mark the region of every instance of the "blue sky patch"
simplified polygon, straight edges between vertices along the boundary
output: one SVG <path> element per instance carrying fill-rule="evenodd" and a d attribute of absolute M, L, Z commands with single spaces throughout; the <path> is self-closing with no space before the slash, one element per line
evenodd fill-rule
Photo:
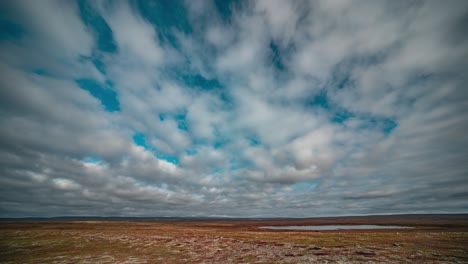
<path fill-rule="evenodd" d="M 281 71 L 285 69 L 285 67 L 282 61 L 280 53 L 279 48 L 274 42 L 270 42 L 270 49 L 272 54 L 271 57 L 272 62 L 276 69 Z"/>
<path fill-rule="evenodd" d="M 104 106 L 107 111 L 111 112 L 120 111 L 120 105 L 117 97 L 117 93 L 113 90 L 109 88 L 103 86 L 95 80 L 91 79 L 79 79 L 75 81 L 82 89 L 88 91 L 91 95 L 100 100 L 102 105 Z"/>
<path fill-rule="evenodd" d="M 18 40 L 20 39 L 26 35 L 26 31 L 25 30 L 22 26 L 7 19 L 1 15 L 0 16 L 0 41 L 13 40 Z"/>
<path fill-rule="evenodd" d="M 213 168 L 210 173 L 211 175 L 216 174 L 221 174 L 225 172 L 226 171 L 222 168 Z"/>
<path fill-rule="evenodd" d="M 234 10 L 238 9 L 240 7 L 241 1 L 237 0 L 214 0 L 215 5 L 223 20 L 227 21 L 230 20 Z"/>
<path fill-rule="evenodd" d="M 332 118 L 332 122 L 336 123 L 340 123 L 340 124 L 344 122 L 350 118 L 354 117 L 354 115 L 350 112 L 345 110 L 341 110 L 333 114 Z"/>
<path fill-rule="evenodd" d="M 229 170 L 232 171 L 243 169 L 253 168 L 254 167 L 254 163 L 250 160 L 241 159 L 235 158 L 236 159 L 231 159 L 229 162 Z"/>
<path fill-rule="evenodd" d="M 173 115 L 164 113 L 160 113 L 159 115 L 159 119 L 162 123 L 163 122 L 169 118 L 170 118 L 177 122 L 177 128 L 183 131 L 189 131 L 186 120 L 186 115 L 185 113 L 181 114 L 177 114 Z"/>
<path fill-rule="evenodd" d="M 33 70 L 33 73 L 41 76 L 45 76 L 48 75 L 47 71 L 43 69 L 37 69 Z"/>
<path fill-rule="evenodd" d="M 114 53 L 117 52 L 117 45 L 113 36 L 112 30 L 106 22 L 86 0 L 80 0 L 78 2 L 80 14 L 84 22 L 87 26 L 91 28 L 97 38 L 97 49 L 104 52 Z"/>
<path fill-rule="evenodd" d="M 213 148 L 216 149 L 220 149 L 224 144 L 224 142 L 218 141 L 219 142 L 215 142 L 213 145 Z"/>
<path fill-rule="evenodd" d="M 142 16 L 156 27 L 158 35 L 160 41 L 164 42 L 167 41 L 175 47 L 179 46 L 173 33 L 173 28 L 181 32 L 188 34 L 192 32 L 192 27 L 188 20 L 187 13 L 182 0 L 137 0 L 136 1 L 132 1 Z"/>
<path fill-rule="evenodd" d="M 330 105 L 328 100 L 327 93 L 325 90 L 322 90 L 318 93 L 320 94 L 315 95 L 312 100 L 307 104 L 311 106 L 320 107 L 325 109 L 329 109 Z"/>
<path fill-rule="evenodd" d="M 176 114 L 174 117 L 174 119 L 177 123 L 178 129 L 182 130 L 183 131 L 189 131 L 189 129 L 187 125 L 186 117 L 186 113 L 182 113 L 184 114 Z"/>
<path fill-rule="evenodd" d="M 106 65 L 102 62 L 103 61 L 97 58 L 98 57 L 94 57 L 91 59 L 93 64 L 95 65 L 96 69 L 98 69 L 102 74 L 106 74 Z"/>
<path fill-rule="evenodd" d="M 173 164 L 177 165 L 179 164 L 179 160 L 178 158 L 174 156 L 158 155 L 157 154 L 157 158 L 164 160 Z"/>
<path fill-rule="evenodd" d="M 258 137 L 256 136 L 250 136 L 252 137 L 247 137 L 247 139 L 249 142 L 250 146 L 257 146 L 261 145 L 261 143 Z"/>
<path fill-rule="evenodd" d="M 364 125 L 359 128 L 362 129 L 375 129 L 379 130 L 386 135 L 388 135 L 397 127 L 398 123 L 394 120 L 389 118 L 377 117 L 360 117 L 361 119 L 364 118 L 366 122 Z"/>
<path fill-rule="evenodd" d="M 83 162 L 87 163 L 98 164 L 102 163 L 104 161 L 100 158 L 95 156 L 88 156 L 83 159 Z"/>
<path fill-rule="evenodd" d="M 151 146 L 147 143 L 146 136 L 142 133 L 135 133 L 132 138 L 134 143 L 138 146 L 144 147 L 146 151 L 147 150 L 153 153 L 153 155 L 159 159 L 161 159 L 174 164 L 177 165 L 179 164 L 179 159 L 175 156 L 168 155 L 162 152 L 157 150 L 155 147 Z"/>
<path fill-rule="evenodd" d="M 192 149 L 188 149 L 184 151 L 186 155 L 192 156 L 197 154 L 197 152 L 198 152 L 196 148 L 190 148 Z"/>
<path fill-rule="evenodd" d="M 387 135 L 391 133 L 398 125 L 398 124 L 395 120 L 387 118 L 383 119 L 382 120 L 382 126 L 383 132 Z"/>
<path fill-rule="evenodd" d="M 136 133 L 132 138 L 134 143 L 138 146 L 144 147 L 147 150 L 149 150 L 148 146 L 146 142 L 146 138 L 144 134 L 140 133 Z"/>
<path fill-rule="evenodd" d="M 300 192 L 309 192 L 315 189 L 318 185 L 318 183 L 312 182 L 304 182 L 300 183 L 297 183 L 291 186 L 293 190 Z"/>
<path fill-rule="evenodd" d="M 207 91 L 220 88 L 223 87 L 217 79 L 207 79 L 202 76 L 202 75 L 198 74 L 194 74 L 192 75 L 184 75 L 181 77 L 183 81 L 186 86 L 194 88 L 198 88 L 202 90 L 207 90 Z"/>

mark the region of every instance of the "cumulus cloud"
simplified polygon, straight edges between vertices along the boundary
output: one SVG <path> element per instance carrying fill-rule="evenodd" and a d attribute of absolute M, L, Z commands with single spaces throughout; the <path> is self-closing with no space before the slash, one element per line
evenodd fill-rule
<path fill-rule="evenodd" d="M 466 163 L 468 140 L 464 133 L 468 128 L 468 93 L 464 87 L 468 62 L 466 25 L 468 6 L 463 0 L 444 3 L 429 1 L 402 1 L 175 1 L 163 6 L 157 1 L 85 1 L 73 2 L 51 1 L 5 1 L 0 4 L 4 31 L 0 37 L 0 216 L 104 215 L 131 216 L 157 216 L 222 215 L 251 217 L 262 216 L 305 216 L 359 214 L 444 212 L 466 212 L 468 183 Z"/>
<path fill-rule="evenodd" d="M 119 1 L 109 7 L 101 7 L 102 12 L 112 31 L 117 43 L 121 56 L 125 56 L 125 63 L 132 63 L 135 59 L 134 63 L 141 64 L 146 64 L 153 65 L 162 63 L 164 53 L 158 43 L 156 30 L 155 26 L 146 21 L 137 13 L 124 1 Z"/>

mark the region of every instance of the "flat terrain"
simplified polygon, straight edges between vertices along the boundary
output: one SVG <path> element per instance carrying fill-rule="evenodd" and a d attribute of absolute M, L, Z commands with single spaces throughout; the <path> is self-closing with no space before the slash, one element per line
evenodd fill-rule
<path fill-rule="evenodd" d="M 384 216 L 270 220 L 174 220 L 108 221 L 44 221 L 0 222 L 0 263 L 362 263 L 468 263 L 468 215 L 421 215 L 419 216 Z M 380 230 L 294 231 L 266 230 L 257 227 L 276 225 L 328 225 L 330 224 L 382 224 L 411 226 L 415 229 Z"/>

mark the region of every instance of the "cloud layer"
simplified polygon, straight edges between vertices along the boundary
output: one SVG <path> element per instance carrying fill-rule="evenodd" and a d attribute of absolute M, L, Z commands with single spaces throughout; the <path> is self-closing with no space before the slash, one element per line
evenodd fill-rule
<path fill-rule="evenodd" d="M 359 214 L 453 212 L 468 212 L 468 188 L 468 92 L 466 88 L 468 61 L 468 2 L 463 1 L 260 1 L 74 1 L 5 1 L 1 3 L 0 68 L 0 217 L 78 215 L 129 216 L 264 216 L 287 217 Z"/>

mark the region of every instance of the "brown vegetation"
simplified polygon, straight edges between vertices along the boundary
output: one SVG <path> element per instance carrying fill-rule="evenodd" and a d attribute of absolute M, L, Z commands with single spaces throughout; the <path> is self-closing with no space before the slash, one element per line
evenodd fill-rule
<path fill-rule="evenodd" d="M 0 263 L 198 263 L 357 263 L 361 262 L 396 263 L 468 263 L 468 222 L 462 217 L 458 219 L 441 220 L 426 218 L 416 219 L 383 217 L 378 219 L 368 218 L 329 218 L 269 221 L 154 221 L 150 222 L 126 221 L 21 222 L 1 223 L 0 234 Z M 258 229 L 259 226 L 270 225 L 345 224 L 395 224 L 414 225 L 415 229 L 395 230 L 284 231 Z"/>

